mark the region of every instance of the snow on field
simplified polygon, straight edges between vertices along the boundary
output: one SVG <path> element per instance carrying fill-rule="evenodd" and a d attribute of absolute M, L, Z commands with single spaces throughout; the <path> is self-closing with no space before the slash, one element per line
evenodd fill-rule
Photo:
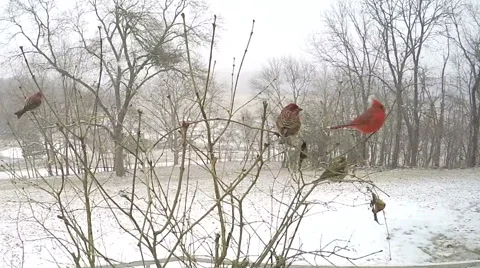
<path fill-rule="evenodd" d="M 44 176 L 48 176 L 48 170 L 45 168 L 37 168 L 39 169 L 31 170 L 23 169 L 19 170 L 11 171 L 13 170 L 4 171 L 0 171 L 0 180 L 10 179 L 19 178 L 30 178 Z"/>
<path fill-rule="evenodd" d="M 0 150 L 0 157 L 14 159 L 22 159 L 23 157 L 22 149 L 18 147 L 10 147 L 8 148 L 4 148 Z"/>
<path fill-rule="evenodd" d="M 352 262 L 358 265 L 403 264 L 473 260 L 480 258 L 480 171 L 473 169 L 459 170 L 393 170 L 369 174 L 369 178 L 389 196 L 379 192 L 381 198 L 387 203 L 385 212 L 390 238 L 388 236 L 383 213 L 379 214 L 380 225 L 374 221 L 368 205 L 369 201 L 365 193 L 365 186 L 351 183 L 331 183 L 319 185 L 307 201 L 313 204 L 298 231 L 293 247 L 306 251 L 333 250 L 335 246 L 347 248 L 337 253 L 353 259 L 375 253 Z M 37 223 L 31 220 L 32 210 L 37 219 L 60 235 L 67 238 L 52 199 L 43 190 L 18 182 L 14 184 L 9 180 L 1 180 L 0 185 L 0 205 L 4 209 L 0 216 L 0 241 L 0 267 L 18 267 L 23 258 L 27 267 L 64 267 L 72 261 L 62 248 L 51 240 L 51 234 L 46 233 Z M 280 169 L 276 163 L 272 163 L 261 174 L 260 179 L 245 202 L 244 212 L 249 223 L 246 229 L 251 236 L 250 244 L 244 247 L 252 257 L 260 253 L 263 241 L 267 242 L 278 223 L 276 216 L 285 211 L 285 207 L 274 201 L 273 197 L 284 202 L 292 199 L 294 182 L 286 169 Z M 135 240 L 121 230 L 110 212 L 104 209 L 106 204 L 96 198 L 94 214 L 96 242 L 107 256 L 122 262 L 137 261 L 141 259 Z M 201 167 L 195 166 L 189 169 L 188 193 L 185 197 L 191 198 L 196 186 L 198 190 L 188 220 L 196 220 L 213 202 L 213 187 L 208 175 Z M 213 238 L 219 227 L 213 212 L 203 224 L 194 230 L 197 241 L 191 244 L 197 255 L 208 255 L 213 245 Z M 131 188 L 131 178 L 116 178 L 102 174 L 105 187 L 111 195 Z M 169 192 L 174 193 L 176 180 L 169 181 L 170 175 L 176 176 L 179 169 L 166 167 L 156 170 L 163 186 L 170 182 Z M 328 260 L 306 256 L 306 260 L 312 264 L 329 264 L 344 265 L 352 263 L 343 258 L 332 256 Z M 240 170 L 237 163 L 221 163 L 220 177 L 228 180 Z M 22 189 L 33 199 L 43 203 L 28 205 L 24 200 Z M 64 201 L 73 207 L 81 206 L 81 202 L 72 198 Z M 82 223 L 85 217 L 83 211 L 77 211 L 77 220 Z M 237 190 L 241 192 L 246 190 L 246 184 L 240 184 Z M 313 179 L 313 172 L 306 172 L 306 180 Z M 56 179 L 48 179 L 49 184 L 58 183 Z M 159 254 L 168 254 L 168 249 L 162 249 Z M 120 216 L 119 220 L 129 225 L 128 221 Z M 39 180 L 41 186 L 47 185 Z M 329 241 L 335 241 L 326 247 Z"/>

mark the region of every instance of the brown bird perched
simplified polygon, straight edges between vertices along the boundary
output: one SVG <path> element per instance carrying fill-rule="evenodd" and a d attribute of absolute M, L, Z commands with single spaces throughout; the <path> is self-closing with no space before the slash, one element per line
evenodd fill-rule
<path fill-rule="evenodd" d="M 345 156 L 341 155 L 333 159 L 332 161 L 326 169 L 321 175 L 319 179 L 318 179 L 313 183 L 317 183 L 324 180 L 336 181 L 340 181 L 344 179 L 346 177 L 347 173 L 346 169 L 347 165 L 347 161 Z"/>
<path fill-rule="evenodd" d="M 28 111 L 34 110 L 35 109 L 41 105 L 43 96 L 42 92 L 38 92 L 25 98 L 25 103 L 23 109 L 20 110 L 14 113 L 17 117 L 18 119 L 21 118 L 22 115 Z"/>
<path fill-rule="evenodd" d="M 299 112 L 303 110 L 298 105 L 294 103 L 290 103 L 285 107 L 282 110 L 276 121 L 276 126 L 279 133 L 281 137 L 280 144 L 284 144 L 284 139 L 293 135 L 297 134 L 301 126 L 301 122 Z"/>

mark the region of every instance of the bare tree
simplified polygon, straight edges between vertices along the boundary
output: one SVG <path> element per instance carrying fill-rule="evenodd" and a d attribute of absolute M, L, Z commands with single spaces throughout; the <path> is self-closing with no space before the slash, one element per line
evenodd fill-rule
<path fill-rule="evenodd" d="M 447 38 L 447 47 L 445 53 L 443 57 L 443 62 L 441 74 L 440 97 L 440 102 L 439 113 L 436 124 L 435 129 L 434 140 L 432 141 L 434 148 L 433 147 L 432 157 L 433 167 L 440 167 L 440 162 L 441 150 L 443 142 L 444 128 L 445 121 L 446 89 L 447 85 L 446 76 L 446 68 L 449 60 L 450 54 L 450 42 Z"/>
<path fill-rule="evenodd" d="M 405 88 L 405 77 L 408 61 L 411 56 L 413 51 L 408 42 L 405 41 L 409 39 L 406 35 L 414 34 L 413 25 L 410 20 L 402 20 L 402 10 L 408 8 L 404 0 L 394 0 L 382 1 L 366 0 L 365 2 L 369 12 L 373 19 L 378 25 L 382 42 L 382 47 L 383 59 L 386 63 L 393 83 L 392 92 L 394 92 L 396 103 L 394 148 L 392 152 L 391 167 L 395 168 L 398 166 L 401 147 L 400 147 L 402 132 L 404 105 L 402 94 Z M 390 84 L 387 81 L 383 82 L 388 85 Z M 401 27 L 397 26 L 400 22 Z"/>
<path fill-rule="evenodd" d="M 305 99 L 311 89 L 311 85 L 315 70 L 312 64 L 304 60 L 294 58 L 289 56 L 287 57 L 269 59 L 266 65 L 262 67 L 258 74 L 257 73 L 251 81 L 251 84 L 256 92 L 262 93 L 263 98 L 269 101 L 276 109 L 280 109 L 288 103 L 286 102 L 294 102 L 300 105 Z"/>
<path fill-rule="evenodd" d="M 125 136 L 123 124 L 132 100 L 145 83 L 160 73 L 171 70 L 180 70 L 184 48 L 181 32 L 180 14 L 188 10 L 196 14 L 188 25 L 188 33 L 192 35 L 192 43 L 204 38 L 202 31 L 203 22 L 199 16 L 205 9 L 202 3 L 192 0 L 167 1 L 163 3 L 152 1 L 117 1 L 111 3 L 104 1 L 88 1 L 58 15 L 53 1 L 41 1 L 37 2 L 18 0 L 10 0 L 6 20 L 13 28 L 12 36 L 22 36 L 32 49 L 27 51 L 37 56 L 46 64 L 61 74 L 73 80 L 95 97 L 99 108 L 108 120 L 108 132 L 115 144 L 114 164 L 117 177 L 125 174 L 123 141 Z M 61 51 L 58 46 L 58 42 L 68 42 L 71 51 L 82 50 L 86 55 L 84 64 L 93 71 L 89 75 L 77 76 L 74 70 L 77 66 L 65 65 L 60 61 Z M 90 79 L 96 69 L 104 77 L 98 89 Z M 87 23 L 89 16 L 94 16 L 99 22 L 99 34 L 91 31 L 91 24 Z M 100 70 L 96 67 L 100 61 L 103 66 Z M 99 46 L 103 42 L 106 47 Z M 32 29 L 26 24 L 31 23 Z M 101 70 L 106 71 L 104 76 Z"/>
<path fill-rule="evenodd" d="M 327 26 L 325 32 L 312 40 L 311 45 L 312 53 L 321 61 L 332 65 L 334 69 L 339 71 L 337 75 L 340 82 L 340 89 L 344 89 L 345 92 L 340 92 L 343 98 L 347 99 L 353 103 L 355 114 L 359 114 L 369 107 L 368 98 L 374 92 L 376 87 L 375 74 L 381 54 L 380 49 L 381 41 L 379 37 L 376 33 L 375 25 L 371 18 L 357 6 L 347 1 L 339 1 L 325 14 L 325 21 Z M 367 142 L 363 142 L 359 144 L 359 162 L 363 163 L 368 159 Z M 354 140 L 361 141 L 361 135 L 357 133 Z M 351 161 L 357 161 L 352 158 Z"/>
<path fill-rule="evenodd" d="M 198 120 L 198 109 L 194 110 L 194 106 L 193 92 L 181 75 L 174 73 L 166 73 L 163 77 L 153 80 L 154 82 L 150 90 L 145 91 L 141 98 L 142 102 L 138 104 L 142 109 L 147 111 L 145 116 L 151 119 L 149 126 L 151 131 L 157 132 L 160 134 L 168 133 L 167 146 L 161 147 L 169 148 L 173 154 L 174 165 L 178 165 L 180 148 L 180 133 L 174 130 L 182 120 Z"/>
<path fill-rule="evenodd" d="M 480 113 L 480 30 L 480 22 L 479 18 L 480 14 L 479 4 L 475 3 L 464 4 L 458 13 L 451 15 L 452 22 L 455 30 L 455 35 L 452 39 L 460 49 L 467 64 L 469 74 L 467 86 L 468 86 L 468 100 L 470 113 L 469 134 L 466 161 L 467 167 L 474 167 L 477 163 L 477 157 L 479 149 Z"/>
<path fill-rule="evenodd" d="M 309 94 L 311 90 L 311 85 L 315 70 L 312 64 L 304 60 L 293 58 L 292 56 L 282 57 L 283 68 L 283 72 L 282 77 L 285 83 L 286 91 L 290 93 L 293 99 L 293 103 L 303 103 Z"/>
<path fill-rule="evenodd" d="M 420 131 L 421 104 L 419 99 L 420 95 L 420 86 L 419 77 L 421 70 L 420 63 L 425 44 L 429 39 L 433 37 L 437 28 L 444 25 L 444 21 L 450 13 L 450 1 L 438 0 L 422 0 L 418 1 L 407 1 L 400 10 L 401 22 L 404 23 L 406 29 L 408 29 L 405 36 L 401 38 L 407 42 L 406 46 L 412 50 L 413 74 L 413 107 L 410 112 L 405 111 L 404 115 L 409 137 L 410 150 L 408 164 L 411 166 L 417 166 L 417 157 L 419 153 Z"/>

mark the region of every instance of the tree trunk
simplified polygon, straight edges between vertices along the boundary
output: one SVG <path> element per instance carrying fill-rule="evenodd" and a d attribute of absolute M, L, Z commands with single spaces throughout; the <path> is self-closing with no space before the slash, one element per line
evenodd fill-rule
<path fill-rule="evenodd" d="M 436 128 L 436 132 L 437 138 L 436 136 L 435 142 L 433 156 L 433 166 L 436 167 L 440 167 L 441 143 L 442 145 L 443 139 L 443 115 L 444 105 L 441 105 L 441 108 L 439 120 L 438 124 Z"/>
<path fill-rule="evenodd" d="M 368 148 L 367 154 L 368 152 L 370 156 L 369 159 L 370 166 L 376 166 L 377 161 L 378 149 L 379 148 L 378 135 L 373 142 L 372 140 L 373 145 L 372 143 Z"/>
<path fill-rule="evenodd" d="M 408 115 L 408 111 L 407 113 L 406 109 L 403 109 L 403 116 L 405 123 L 407 132 L 408 142 L 407 147 L 405 150 L 405 156 L 404 161 L 406 165 L 410 166 L 411 158 L 411 154 L 413 142 L 413 126 Z"/>
<path fill-rule="evenodd" d="M 380 146 L 379 159 L 377 163 L 377 165 L 383 166 L 386 165 L 387 161 L 386 157 L 387 153 L 387 143 L 386 145 L 387 136 L 385 132 L 383 133 L 382 134 L 382 140 Z"/>
<path fill-rule="evenodd" d="M 173 131 L 169 136 L 169 144 L 170 148 L 173 152 L 173 161 L 174 166 L 178 165 L 179 163 L 180 154 L 179 153 L 179 148 L 178 139 L 179 139 L 177 131 Z"/>
<path fill-rule="evenodd" d="M 112 137 L 114 141 L 114 169 L 117 176 L 122 177 L 125 175 L 124 154 L 123 142 L 124 136 L 124 135 L 121 124 L 119 127 L 118 125 L 114 127 L 114 136 Z"/>
<path fill-rule="evenodd" d="M 478 88 L 480 85 L 480 72 L 475 79 L 475 83 L 470 93 L 471 113 L 471 120 L 469 130 L 469 137 L 466 161 L 467 167 L 475 167 L 478 150 L 479 133 L 480 117 L 478 112 L 477 101 L 477 95 L 476 95 Z"/>
<path fill-rule="evenodd" d="M 475 112 L 472 111 L 471 123 L 469 133 L 469 140 L 468 144 L 469 144 L 467 152 L 467 167 L 475 167 L 476 163 L 477 155 L 478 151 L 479 125 L 480 120 L 478 113 L 477 108 L 474 108 Z"/>
<path fill-rule="evenodd" d="M 412 167 L 416 167 L 418 163 L 416 162 L 418 162 L 419 146 L 420 142 L 419 137 L 420 133 L 419 132 L 419 125 L 416 125 L 420 122 L 414 123 L 412 127 L 412 133 L 410 149 L 409 166 Z"/>
<path fill-rule="evenodd" d="M 403 85 L 399 84 L 397 86 L 397 92 L 396 96 L 397 100 L 397 109 L 396 118 L 395 135 L 394 148 L 392 154 L 392 159 L 391 166 L 392 168 L 396 168 L 398 167 L 400 151 L 400 143 L 402 127 L 403 102 L 401 94 L 401 90 L 402 86 Z"/>
<path fill-rule="evenodd" d="M 174 157 L 173 162 L 174 160 L 174 166 L 178 165 L 179 163 L 179 156 L 180 158 L 179 151 L 176 149 L 174 149 Z"/>
<path fill-rule="evenodd" d="M 69 120 L 70 116 L 70 103 L 68 98 L 69 94 L 72 94 L 72 92 L 67 92 L 67 87 L 65 83 L 65 79 L 64 77 L 63 82 L 65 109 L 65 126 L 64 133 L 65 138 L 64 139 L 64 155 L 65 162 L 64 167 L 65 171 L 65 175 L 70 175 L 69 148 L 70 150 L 69 143 L 69 126 L 68 126 L 70 122 Z"/>
<path fill-rule="evenodd" d="M 173 161 L 174 166 L 178 165 L 180 156 L 179 152 L 180 146 L 178 142 L 180 138 L 180 135 L 178 131 L 174 131 L 170 133 L 169 138 L 169 146 L 173 153 Z M 176 116 L 178 108 L 177 106 L 178 102 L 176 96 L 176 94 L 172 94 L 173 96 L 173 101 L 171 102 L 170 109 L 170 123 L 173 129 L 178 124 Z"/>
<path fill-rule="evenodd" d="M 361 158 L 360 160 L 362 165 L 369 165 L 373 164 L 369 162 L 368 159 L 369 159 L 368 148 L 367 143 L 370 141 L 365 141 L 367 142 L 361 142 L 360 147 L 360 153 L 359 151 Z M 365 139 L 365 137 L 362 137 L 360 138 Z"/>
<path fill-rule="evenodd" d="M 273 146 L 270 145 L 273 145 L 270 143 L 272 143 L 271 139 L 271 135 L 266 135 L 267 141 L 267 142 L 270 146 L 268 146 L 267 151 L 267 161 L 271 158 Z"/>
<path fill-rule="evenodd" d="M 70 147 L 69 146 L 69 134 L 68 130 L 65 130 L 64 147 L 64 158 L 65 164 L 64 162 L 65 175 L 70 175 L 70 167 L 69 152 Z M 68 124 L 68 121 L 66 121 L 66 124 Z"/>
<path fill-rule="evenodd" d="M 53 155 L 53 153 L 48 144 L 48 141 L 45 135 L 44 143 L 47 155 L 47 167 L 48 175 L 53 177 L 52 162 L 56 160 L 55 159 Z"/>
<path fill-rule="evenodd" d="M 426 167 L 430 166 L 431 163 L 433 158 L 433 155 L 435 151 L 435 146 L 437 138 L 436 137 L 435 138 L 436 134 L 433 134 L 429 142 L 426 139 L 425 144 L 425 152 L 424 167 Z M 428 150 L 428 154 L 427 152 Z"/>
<path fill-rule="evenodd" d="M 441 87 L 441 94 L 440 113 L 435 133 L 436 137 L 436 143 L 434 148 L 433 159 L 433 166 L 436 167 L 440 167 L 441 143 L 442 145 L 443 139 L 444 126 L 445 108 L 445 70 L 447 61 L 446 59 L 442 70 Z"/>
<path fill-rule="evenodd" d="M 287 150 L 284 150 L 282 154 L 282 157 L 281 168 L 287 168 L 288 166 L 288 155 L 289 157 Z"/>

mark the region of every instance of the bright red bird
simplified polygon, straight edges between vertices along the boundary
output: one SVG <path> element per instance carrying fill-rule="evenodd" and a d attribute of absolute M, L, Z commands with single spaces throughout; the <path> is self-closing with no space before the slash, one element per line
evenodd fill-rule
<path fill-rule="evenodd" d="M 330 127 L 330 129 L 336 129 L 348 127 L 355 129 L 359 131 L 364 134 L 368 134 L 376 132 L 383 126 L 386 116 L 384 107 L 378 100 L 374 99 L 373 100 L 371 107 L 364 112 L 356 118 L 350 123 L 336 126 Z"/>
<path fill-rule="evenodd" d="M 301 126 L 301 122 L 299 112 L 303 110 L 298 105 L 294 103 L 290 103 L 282 109 L 282 110 L 276 121 L 276 126 L 279 133 L 283 138 L 289 137 L 297 134 Z M 283 144 L 283 139 L 279 142 Z"/>
<path fill-rule="evenodd" d="M 23 109 L 20 110 L 14 113 L 17 117 L 18 119 L 21 118 L 22 115 L 28 111 L 34 110 L 42 104 L 42 99 L 43 95 L 42 92 L 38 92 L 25 98 L 25 103 Z"/>

